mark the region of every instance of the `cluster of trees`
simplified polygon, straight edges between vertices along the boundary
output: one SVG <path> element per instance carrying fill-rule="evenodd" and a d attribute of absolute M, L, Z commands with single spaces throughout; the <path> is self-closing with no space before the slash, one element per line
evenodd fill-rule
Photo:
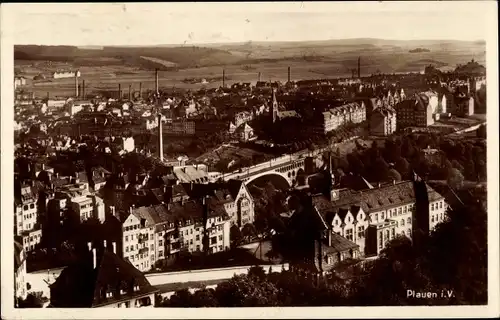
<path fill-rule="evenodd" d="M 345 158 L 333 154 L 333 164 L 335 168 L 339 168 L 344 172 L 352 172 L 363 176 L 371 181 L 390 181 L 410 178 L 412 171 L 430 180 L 446 180 L 451 183 L 453 187 L 459 188 L 464 180 L 483 181 L 486 177 L 486 147 L 484 142 L 472 142 L 456 141 L 433 134 L 413 134 L 408 136 L 391 138 L 387 139 L 381 148 L 375 140 L 370 148 L 359 148 Z M 426 155 L 423 150 L 428 147 L 437 149 L 436 153 Z"/>
<path fill-rule="evenodd" d="M 201 289 L 193 294 L 186 290 L 179 290 L 169 299 L 158 301 L 159 307 L 235 307 L 278 306 L 342 306 L 415 305 L 477 305 L 487 303 L 487 247 L 486 228 L 487 214 L 485 209 L 473 199 L 464 206 L 448 212 L 448 219 L 437 226 L 435 230 L 423 239 L 419 246 L 413 245 L 411 240 L 402 236 L 391 241 L 376 260 L 357 269 L 347 281 L 334 275 L 319 279 L 306 273 L 284 270 L 280 273 L 265 273 L 261 267 L 253 267 L 247 275 L 240 275 L 218 285 L 216 289 Z M 416 299 L 407 294 L 409 290 L 413 292 L 435 292 L 439 295 L 430 299 Z"/>

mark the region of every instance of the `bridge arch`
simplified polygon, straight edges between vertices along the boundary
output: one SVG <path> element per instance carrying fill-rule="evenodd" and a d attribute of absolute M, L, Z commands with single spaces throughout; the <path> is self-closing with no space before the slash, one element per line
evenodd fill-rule
<path fill-rule="evenodd" d="M 291 179 L 286 176 L 285 174 L 276 172 L 267 172 L 262 174 L 257 175 L 247 180 L 245 180 L 245 184 L 248 185 L 254 184 L 255 185 L 259 185 L 263 184 L 267 181 L 272 182 L 275 187 L 279 189 L 287 189 L 291 187 L 292 183 Z"/>

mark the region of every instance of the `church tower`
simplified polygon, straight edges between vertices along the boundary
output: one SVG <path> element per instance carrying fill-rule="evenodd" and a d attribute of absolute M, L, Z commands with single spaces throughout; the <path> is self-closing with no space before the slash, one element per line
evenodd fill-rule
<path fill-rule="evenodd" d="M 276 97 L 276 89 L 273 89 L 272 92 L 272 101 L 270 111 L 272 119 L 272 123 L 275 123 L 277 118 L 278 108 L 278 103 Z"/>

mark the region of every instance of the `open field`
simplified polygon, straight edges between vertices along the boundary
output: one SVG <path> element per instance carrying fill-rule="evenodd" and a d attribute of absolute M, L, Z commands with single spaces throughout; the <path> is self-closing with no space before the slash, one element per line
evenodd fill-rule
<path fill-rule="evenodd" d="M 160 68 L 160 87 L 195 89 L 217 87 L 221 85 L 223 81 L 217 81 L 207 84 L 182 82 L 188 78 L 217 78 L 222 76 L 222 69 L 226 72 L 226 84 L 230 85 L 236 82 L 256 82 L 260 71 L 262 81 L 287 81 L 287 67 L 291 66 L 291 80 L 326 78 L 351 77 L 351 69 L 357 68 L 357 58 L 361 57 L 361 75 L 366 76 L 376 73 L 421 72 L 427 65 L 432 64 L 438 67 L 454 68 L 458 64 L 464 64 L 473 58 L 480 63 L 485 62 L 485 44 L 480 42 L 442 41 L 391 41 L 372 39 L 356 39 L 308 42 L 226 44 L 208 45 L 204 47 L 157 47 L 135 48 L 104 47 L 100 50 L 93 50 L 74 47 L 38 46 L 15 46 L 15 66 L 16 72 L 28 78 L 28 90 L 34 89 L 35 95 L 45 96 L 48 90 L 53 95 L 71 95 L 74 91 L 74 79 L 50 79 L 50 73 L 60 69 L 79 69 L 82 75 L 81 80 L 86 80 L 86 92 L 90 93 L 94 90 L 117 89 L 120 82 L 124 93 L 128 91 L 128 86 L 132 84 L 132 90 L 138 90 L 140 82 L 145 90 L 154 88 L 154 68 Z M 419 47 L 429 49 L 429 52 L 409 53 L 410 50 Z M 32 81 L 33 77 L 38 74 L 43 74 L 48 78 L 43 81 Z"/>

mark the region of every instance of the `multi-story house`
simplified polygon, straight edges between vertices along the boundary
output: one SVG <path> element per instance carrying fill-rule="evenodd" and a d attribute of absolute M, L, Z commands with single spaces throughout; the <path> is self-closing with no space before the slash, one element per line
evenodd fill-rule
<path fill-rule="evenodd" d="M 319 124 L 322 128 L 323 133 L 325 134 L 333 130 L 335 130 L 339 127 L 348 123 L 360 123 L 366 120 L 366 108 L 364 102 L 354 102 L 342 106 L 330 109 L 322 113 L 322 117 L 319 119 L 320 123 Z"/>
<path fill-rule="evenodd" d="M 230 219 L 231 225 L 235 225 L 241 228 L 248 223 L 253 223 L 255 218 L 254 205 L 254 200 L 245 184 L 241 181 L 237 180 L 230 180 L 226 182 L 202 184 L 183 184 L 184 189 L 191 199 L 200 199 L 203 197 L 208 197 L 210 206 L 222 206 L 227 213 Z"/>
<path fill-rule="evenodd" d="M 164 127 L 164 132 L 165 134 L 174 135 L 178 135 L 182 136 L 187 135 L 195 135 L 196 133 L 196 122 L 191 120 L 181 119 L 176 119 L 174 120 L 170 119 L 165 122 Z"/>
<path fill-rule="evenodd" d="M 357 191 L 346 189 L 332 189 L 330 196 L 318 195 L 312 198 L 314 203 L 327 222 L 332 225 L 334 232 L 359 245 L 360 251 L 366 255 L 377 255 L 384 248 L 387 241 L 398 235 L 403 235 L 411 237 L 413 231 L 412 226 L 414 222 L 413 219 L 417 204 L 413 181 L 403 181 L 390 184 L 376 188 Z M 420 204 L 429 208 L 429 214 L 428 218 L 430 230 L 437 224 L 445 219 L 447 207 L 444 197 L 427 185 L 428 204 Z"/>
<path fill-rule="evenodd" d="M 99 219 L 103 223 L 105 219 L 105 214 L 104 203 L 102 199 L 96 195 L 91 193 L 84 184 L 79 184 L 69 185 L 59 189 L 57 193 L 61 199 L 61 197 L 67 199 L 68 204 L 78 217 L 81 222 L 91 218 Z"/>
<path fill-rule="evenodd" d="M 40 243 L 42 238 L 42 230 L 41 228 L 37 228 L 29 231 L 24 231 L 18 239 L 22 242 L 23 248 L 26 253 L 31 251 L 35 249 L 36 245 Z"/>
<path fill-rule="evenodd" d="M 149 271 L 160 260 L 169 260 L 176 257 L 182 251 L 194 252 L 205 250 L 210 253 L 220 252 L 228 249 L 230 245 L 229 235 L 230 221 L 226 213 L 222 207 L 208 206 L 208 200 L 206 206 L 197 201 L 189 200 L 185 202 L 177 202 L 166 204 L 135 208 L 130 208 L 130 213 L 122 225 L 123 235 L 123 257 L 142 272 Z M 203 243 L 204 230 L 203 221 L 203 211 L 207 210 L 207 218 L 206 231 L 208 238 L 208 248 L 204 248 Z"/>
<path fill-rule="evenodd" d="M 451 112 L 455 115 L 464 117 L 473 115 L 475 112 L 474 98 L 473 97 L 463 93 L 456 93 L 453 98 L 453 103 L 454 101 L 453 107 Z"/>
<path fill-rule="evenodd" d="M 14 240 L 14 265 L 15 279 L 14 286 L 15 284 L 14 291 L 15 297 L 18 298 L 25 299 L 27 295 L 27 285 L 25 280 L 26 276 L 26 257 L 25 252 L 22 245 L 18 242 Z"/>
<path fill-rule="evenodd" d="M 390 135 L 395 132 L 397 128 L 396 125 L 397 118 L 396 111 L 392 107 L 386 106 L 388 107 L 379 107 L 374 110 L 371 115 L 370 120 L 370 133 L 373 135 L 377 135 L 386 136 Z"/>
<path fill-rule="evenodd" d="M 430 101 L 427 95 L 423 94 L 417 94 L 411 99 L 405 100 L 401 102 L 397 105 L 395 107 L 397 115 L 397 122 L 398 130 L 403 129 L 407 127 L 426 127 L 434 124 L 434 111 L 433 106 Z M 437 108 L 437 101 L 432 100 L 436 103 L 436 110 Z"/>
<path fill-rule="evenodd" d="M 21 235 L 26 232 L 32 231 L 35 227 L 38 221 L 37 204 L 37 200 L 38 198 L 35 190 L 32 190 L 33 184 L 29 184 L 27 185 L 22 185 L 20 189 L 20 197 L 16 199 L 15 206 L 15 229 L 17 235 Z"/>
<path fill-rule="evenodd" d="M 50 285 L 51 307 L 62 308 L 153 308 L 155 303 L 155 295 L 159 290 L 152 286 L 141 272 L 115 254 L 115 247 L 112 252 L 106 245 L 92 248 L 93 244 L 89 243 L 89 253 L 81 256 L 80 260 L 65 268 L 54 283 Z"/>

